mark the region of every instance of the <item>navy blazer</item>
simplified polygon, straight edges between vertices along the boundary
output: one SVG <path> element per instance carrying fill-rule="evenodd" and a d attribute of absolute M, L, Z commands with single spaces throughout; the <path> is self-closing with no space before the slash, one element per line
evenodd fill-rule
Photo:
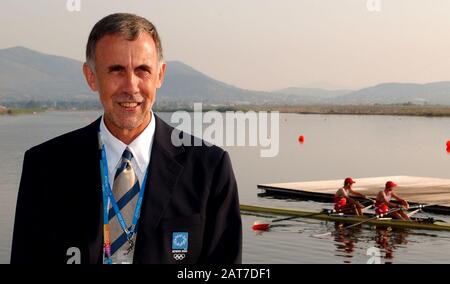
<path fill-rule="evenodd" d="M 228 154 L 219 147 L 195 146 L 193 137 L 183 132 L 176 132 L 179 136 L 188 135 L 191 145 L 174 146 L 171 141 L 173 128 L 156 116 L 156 127 L 142 209 L 139 221 L 133 263 L 240 263 L 242 251 L 242 227 L 239 206 L 237 186 Z M 98 133 L 100 118 L 90 125 L 53 139 L 30 149 L 25 154 L 16 210 L 11 256 L 11 263 L 68 263 L 73 255 L 69 248 L 77 248 L 82 263 L 102 263 L 103 247 L 103 215 L 100 170 L 99 166 Z M 172 251 L 173 232 L 188 232 L 188 250 L 183 260 L 176 260 Z"/>

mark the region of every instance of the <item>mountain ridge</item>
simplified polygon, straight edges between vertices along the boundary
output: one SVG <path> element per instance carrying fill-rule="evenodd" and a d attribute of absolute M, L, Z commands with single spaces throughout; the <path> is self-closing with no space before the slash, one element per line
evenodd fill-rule
<path fill-rule="evenodd" d="M 403 104 L 407 103 L 420 104 L 437 104 L 450 105 L 450 81 L 429 82 L 424 84 L 391 82 L 383 83 L 356 90 L 330 90 L 318 88 L 291 87 L 273 91 L 256 91 L 240 88 L 211 77 L 204 73 L 180 61 L 168 61 L 164 85 L 158 90 L 158 101 L 184 103 L 201 102 L 211 104 L 270 104 L 279 105 L 312 104 Z M 43 53 L 25 47 L 17 46 L 0 50 L 0 102 L 21 101 L 33 100 L 37 101 L 68 100 L 98 100 L 97 95 L 92 92 L 87 85 L 82 73 L 82 62 L 74 59 Z"/>

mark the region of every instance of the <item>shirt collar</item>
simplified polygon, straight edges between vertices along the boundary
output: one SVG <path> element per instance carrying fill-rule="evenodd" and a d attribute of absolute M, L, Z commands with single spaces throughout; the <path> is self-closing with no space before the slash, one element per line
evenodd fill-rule
<path fill-rule="evenodd" d="M 141 172 L 145 172 L 150 161 L 150 157 L 153 139 L 156 127 L 155 117 L 153 111 L 151 111 L 151 120 L 149 124 L 140 135 L 133 140 L 129 145 L 127 145 L 114 136 L 107 128 L 104 122 L 104 116 L 102 116 L 100 127 L 100 132 L 102 140 L 105 146 L 106 154 L 108 162 L 108 170 L 112 173 L 120 161 L 124 150 L 128 147 L 133 155 L 135 162 Z"/>

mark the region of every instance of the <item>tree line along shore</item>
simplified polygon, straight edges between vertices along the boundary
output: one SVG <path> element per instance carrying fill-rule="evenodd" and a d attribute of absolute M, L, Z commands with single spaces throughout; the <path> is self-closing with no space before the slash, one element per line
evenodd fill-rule
<path fill-rule="evenodd" d="M 0 106 L 0 115 L 12 115 L 31 114 L 36 114 L 36 113 L 45 111 L 45 109 L 39 108 L 9 108 L 2 106 Z"/>
<path fill-rule="evenodd" d="M 208 111 L 213 110 L 221 112 L 232 111 L 277 111 L 281 113 L 316 114 L 351 115 L 385 115 L 408 116 L 439 117 L 450 117 L 450 106 L 430 105 L 412 105 L 404 104 L 402 105 L 275 105 L 205 105 L 202 111 Z M 10 108 L 0 105 L 0 115 L 34 114 L 40 112 L 48 110 L 68 110 L 72 111 L 81 110 L 90 110 L 85 108 L 79 109 L 75 108 L 65 109 L 41 108 Z M 156 106 L 154 111 L 161 112 L 172 112 L 180 110 L 193 111 L 189 106 L 173 108 L 174 107 L 160 107 Z M 92 109 L 98 110 L 99 108 Z"/>
<path fill-rule="evenodd" d="M 236 110 L 249 111 L 249 110 L 258 111 L 278 111 L 281 113 L 315 114 L 351 115 L 386 115 L 409 116 L 440 117 L 450 117 L 450 106 L 415 105 L 410 105 L 404 104 L 406 105 L 306 105 L 300 106 L 296 105 L 290 106 L 246 106 L 236 107 Z"/>

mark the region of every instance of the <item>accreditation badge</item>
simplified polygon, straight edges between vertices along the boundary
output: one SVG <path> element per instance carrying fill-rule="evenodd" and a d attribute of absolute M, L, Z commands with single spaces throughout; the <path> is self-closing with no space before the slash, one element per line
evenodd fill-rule
<path fill-rule="evenodd" d="M 186 232 L 173 232 L 172 237 L 172 250 L 173 258 L 178 261 L 180 261 L 184 259 L 188 250 L 188 233 Z"/>

